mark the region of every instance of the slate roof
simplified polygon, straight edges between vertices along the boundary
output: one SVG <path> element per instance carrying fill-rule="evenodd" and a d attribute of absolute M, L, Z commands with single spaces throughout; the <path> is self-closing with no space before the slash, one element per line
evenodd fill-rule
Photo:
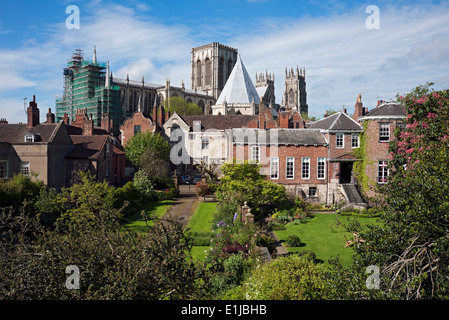
<path fill-rule="evenodd" d="M 180 116 L 193 131 L 194 125 L 194 121 L 201 121 L 201 129 L 202 131 L 210 129 L 223 130 L 237 128 L 247 127 L 249 122 L 258 119 L 258 115 L 193 115 L 189 116 Z"/>
<path fill-rule="evenodd" d="M 76 135 L 71 135 L 71 137 L 74 147 L 68 155 L 66 155 L 67 158 L 86 159 L 96 160 L 100 154 L 101 150 L 103 149 L 106 142 L 109 136 L 105 135 L 94 135 L 90 136 Z"/>
<path fill-rule="evenodd" d="M 254 98 L 254 100 L 257 105 L 260 99 L 259 95 L 239 55 L 236 63 L 215 105 L 222 105 L 225 101 L 230 104 L 250 104 Z"/>
<path fill-rule="evenodd" d="M 276 129 L 264 130 L 248 128 L 244 128 L 242 129 L 236 129 L 232 130 L 231 137 L 233 143 L 243 144 L 251 144 L 253 143 L 262 145 L 267 144 L 294 145 L 328 145 L 323 133 L 319 130 L 305 129 Z"/>
<path fill-rule="evenodd" d="M 384 103 L 370 111 L 362 117 L 360 118 L 371 117 L 405 117 L 406 113 L 405 108 L 404 106 L 396 103 Z"/>
<path fill-rule="evenodd" d="M 40 139 L 33 143 L 40 142 L 47 143 L 52 141 L 53 138 L 57 131 L 57 129 L 60 123 L 43 123 L 32 127 L 28 127 L 27 124 L 0 124 L 0 142 L 5 142 L 13 144 L 24 143 L 24 138 L 26 133 L 35 134 L 39 134 Z"/>
<path fill-rule="evenodd" d="M 350 117 L 347 114 L 340 111 L 332 115 L 322 119 L 310 124 L 307 128 L 314 129 L 318 129 L 331 131 L 335 130 L 336 131 L 362 131 L 362 127 Z"/>

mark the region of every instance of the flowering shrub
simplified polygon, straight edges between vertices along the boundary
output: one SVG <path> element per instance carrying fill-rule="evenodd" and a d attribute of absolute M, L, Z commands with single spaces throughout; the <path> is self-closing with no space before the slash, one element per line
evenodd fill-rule
<path fill-rule="evenodd" d="M 209 187 L 207 183 L 202 181 L 199 181 L 195 186 L 196 193 L 198 197 L 202 197 L 208 193 L 209 189 Z"/>

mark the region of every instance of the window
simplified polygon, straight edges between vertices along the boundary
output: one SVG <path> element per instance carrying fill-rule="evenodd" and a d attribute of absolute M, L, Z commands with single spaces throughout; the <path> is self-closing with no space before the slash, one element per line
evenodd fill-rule
<path fill-rule="evenodd" d="M 294 179 L 294 160 L 296 160 L 292 157 L 287 157 L 286 160 L 286 178 L 289 179 Z"/>
<path fill-rule="evenodd" d="M 207 136 L 203 136 L 202 139 L 202 148 L 203 150 L 208 149 L 209 149 L 209 141 L 210 139 L 209 138 L 211 137 Z"/>
<path fill-rule="evenodd" d="M 260 159 L 260 153 L 259 146 L 252 146 L 251 149 L 251 161 L 252 159 L 255 163 L 259 163 Z"/>
<path fill-rule="evenodd" d="M 309 197 L 313 197 L 317 196 L 317 187 L 309 187 L 308 191 L 308 195 Z"/>
<path fill-rule="evenodd" d="M 208 156 L 204 156 L 203 155 L 202 160 L 205 164 L 208 164 L 209 163 L 208 158 Z"/>
<path fill-rule="evenodd" d="M 354 148 L 358 148 L 359 146 L 359 134 L 355 133 L 351 134 L 351 147 Z"/>
<path fill-rule="evenodd" d="M 317 174 L 317 178 L 320 179 L 325 179 L 325 172 L 326 172 L 325 168 L 326 162 L 326 158 L 322 157 L 319 157 L 318 159 Z"/>
<path fill-rule="evenodd" d="M 379 161 L 378 164 L 378 183 L 381 184 L 385 183 L 387 182 L 387 178 L 389 174 L 388 163 L 387 161 Z"/>
<path fill-rule="evenodd" d="M 137 133 L 141 133 L 141 126 L 139 125 L 134 125 L 134 135 L 139 134 Z"/>
<path fill-rule="evenodd" d="M 336 148 L 344 148 L 344 134 L 342 133 L 337 133 L 336 136 Z"/>
<path fill-rule="evenodd" d="M 379 126 L 379 141 L 382 142 L 388 142 L 390 137 L 390 127 L 389 123 L 380 123 Z"/>
<path fill-rule="evenodd" d="M 211 63 L 210 59 L 207 58 L 205 62 L 205 84 L 206 86 L 211 85 L 211 76 L 212 78 L 211 71 Z"/>
<path fill-rule="evenodd" d="M 201 87 L 202 85 L 202 65 L 200 60 L 198 60 L 197 63 L 197 87 Z"/>
<path fill-rule="evenodd" d="M 30 166 L 29 162 L 22 162 L 21 165 L 21 173 L 24 175 L 28 176 L 30 173 Z"/>
<path fill-rule="evenodd" d="M 310 177 L 310 158 L 308 157 L 303 157 L 302 160 L 302 179 L 309 179 Z"/>
<path fill-rule="evenodd" d="M 279 158 L 277 157 L 271 157 L 270 160 L 270 175 L 271 179 L 278 179 L 279 177 Z"/>
<path fill-rule="evenodd" d="M 25 134 L 24 140 L 27 144 L 28 143 L 34 142 L 34 134 Z"/>
<path fill-rule="evenodd" d="M 8 178 L 7 171 L 7 162 L 6 160 L 4 161 L 0 161 L 0 179 L 4 179 Z"/>

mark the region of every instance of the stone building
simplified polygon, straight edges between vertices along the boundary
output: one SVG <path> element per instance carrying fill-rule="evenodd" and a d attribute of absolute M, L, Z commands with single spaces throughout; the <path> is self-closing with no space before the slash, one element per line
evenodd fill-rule
<path fill-rule="evenodd" d="M 0 179 L 5 179 L 12 178 L 14 174 L 22 174 L 30 176 L 34 179 L 39 180 L 50 187 L 58 189 L 66 185 L 65 176 L 67 168 L 65 159 L 65 155 L 72 149 L 72 143 L 64 122 L 55 123 L 55 118 L 49 109 L 47 116 L 47 121 L 43 123 L 40 122 L 40 112 L 34 96 L 33 100 L 29 102 L 29 106 L 27 109 L 27 123 L 10 124 L 5 120 L 0 123 Z"/>
<path fill-rule="evenodd" d="M 216 102 L 212 107 L 212 115 L 229 115 L 233 114 L 250 115 L 254 115 L 258 114 L 260 97 L 242 61 L 240 56 L 238 56 L 237 61 L 227 81 Z"/>
<path fill-rule="evenodd" d="M 219 97 L 237 61 L 237 49 L 226 46 L 216 42 L 191 49 L 191 89 L 197 91 L 202 91 L 216 99 Z"/>
<path fill-rule="evenodd" d="M 282 106 L 287 109 L 292 109 L 306 115 L 308 114 L 307 94 L 306 89 L 306 84 L 305 79 L 306 75 L 305 68 L 300 69 L 297 67 L 295 72 L 292 67 L 289 71 L 286 67 L 285 72 L 285 84 L 283 98 L 282 102 Z"/>

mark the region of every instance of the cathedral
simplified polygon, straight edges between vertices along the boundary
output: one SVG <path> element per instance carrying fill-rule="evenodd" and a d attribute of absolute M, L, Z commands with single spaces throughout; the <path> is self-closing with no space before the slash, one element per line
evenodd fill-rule
<path fill-rule="evenodd" d="M 237 49 L 216 42 L 191 49 L 191 79 L 190 89 L 186 88 L 182 80 L 180 86 L 174 86 L 168 77 L 163 85 L 145 81 L 144 77 L 140 80 L 114 77 L 108 63 L 97 61 L 97 55 L 95 47 L 91 60 L 84 59 L 83 52 L 77 48 L 63 71 L 64 81 L 64 91 L 61 99 L 56 100 L 56 121 L 61 120 L 66 114 L 70 122 L 74 119 L 77 112 L 81 109 L 90 116 L 96 125 L 100 124 L 102 118 L 106 115 L 112 119 L 114 132 L 118 134 L 120 125 L 134 113 L 138 111 L 147 116 L 151 114 L 154 106 L 159 106 L 172 97 L 179 97 L 188 102 L 194 103 L 201 107 L 205 115 L 257 115 L 259 111 L 259 104 L 263 100 L 264 104 L 271 109 L 274 117 L 282 110 L 298 111 L 304 114 L 308 112 L 305 76 L 305 70 L 296 68 L 296 72 L 292 69 L 285 72 L 285 88 L 281 104 L 276 104 L 274 74 L 268 72 L 255 74 L 255 84 L 246 69 L 241 57 Z"/>

